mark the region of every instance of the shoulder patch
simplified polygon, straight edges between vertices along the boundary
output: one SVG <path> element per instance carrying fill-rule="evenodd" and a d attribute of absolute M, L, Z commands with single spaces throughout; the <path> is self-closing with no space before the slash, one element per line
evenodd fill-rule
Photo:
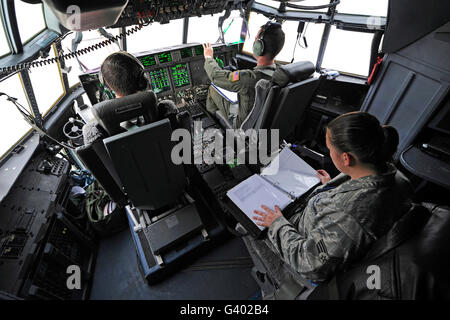
<path fill-rule="evenodd" d="M 234 82 L 239 80 L 240 75 L 240 71 L 236 71 L 232 73 L 232 77 L 231 81 Z"/>

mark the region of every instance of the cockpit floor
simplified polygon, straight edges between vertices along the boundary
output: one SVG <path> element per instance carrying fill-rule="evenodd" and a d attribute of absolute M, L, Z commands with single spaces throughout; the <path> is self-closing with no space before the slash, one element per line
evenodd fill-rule
<path fill-rule="evenodd" d="M 179 271 L 174 273 L 159 283 L 149 286 L 140 273 L 138 263 L 132 238 L 129 230 L 125 230 L 115 235 L 101 240 L 98 253 L 90 297 L 91 300 L 185 300 L 211 300 L 235 300 L 260 299 L 260 290 L 251 275 L 252 263 L 247 250 L 242 240 L 234 237 L 227 240 L 221 244 L 205 253 Z"/>

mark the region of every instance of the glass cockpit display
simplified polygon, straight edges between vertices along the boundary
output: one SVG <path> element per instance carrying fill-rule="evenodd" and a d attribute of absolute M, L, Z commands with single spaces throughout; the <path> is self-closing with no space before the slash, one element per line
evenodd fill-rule
<path fill-rule="evenodd" d="M 156 60 L 154 56 L 152 55 L 146 55 L 148 56 L 139 57 L 139 59 L 144 66 L 145 67 L 147 68 L 152 66 L 156 65 Z"/>
<path fill-rule="evenodd" d="M 180 63 L 170 68 L 172 76 L 173 82 L 175 88 L 179 88 L 188 85 L 190 85 L 189 73 L 188 68 L 186 63 Z"/>
<path fill-rule="evenodd" d="M 158 54 L 158 59 L 160 64 L 167 63 L 172 61 L 172 56 L 170 52 L 163 52 Z"/>
<path fill-rule="evenodd" d="M 197 46 L 194 48 L 196 56 L 202 56 L 204 54 L 204 50 L 202 45 L 198 46 Z"/>
<path fill-rule="evenodd" d="M 193 56 L 192 52 L 192 48 L 188 47 L 186 48 L 184 48 L 180 50 L 180 54 L 182 59 L 184 59 L 189 58 Z"/>
<path fill-rule="evenodd" d="M 167 70 L 168 69 L 159 69 L 155 70 L 149 71 L 149 79 L 153 90 L 156 94 L 167 91 L 171 89 L 169 76 Z"/>

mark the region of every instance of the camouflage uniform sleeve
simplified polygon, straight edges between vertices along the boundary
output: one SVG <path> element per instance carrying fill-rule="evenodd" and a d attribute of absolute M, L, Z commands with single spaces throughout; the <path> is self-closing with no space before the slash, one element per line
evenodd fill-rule
<path fill-rule="evenodd" d="M 301 231 L 302 227 L 296 226 L 283 217 L 277 218 L 270 227 L 268 231 L 268 239 L 283 260 L 287 263 L 295 270 L 307 278 L 314 281 L 326 281 L 347 261 L 349 256 L 353 253 L 357 245 L 359 236 L 354 236 L 363 232 L 359 225 L 350 215 L 346 214 L 338 207 L 332 205 L 328 205 L 320 208 L 320 213 L 317 212 L 312 222 L 309 222 L 307 218 L 301 219 L 302 223 L 311 223 L 313 227 L 303 235 Z"/>
<path fill-rule="evenodd" d="M 241 71 L 236 71 L 234 72 L 222 69 L 213 58 L 206 58 L 204 67 L 206 72 L 210 80 L 215 84 L 220 87 L 233 92 L 241 92 L 245 91 L 246 87 L 246 78 L 249 76 L 245 70 Z"/>

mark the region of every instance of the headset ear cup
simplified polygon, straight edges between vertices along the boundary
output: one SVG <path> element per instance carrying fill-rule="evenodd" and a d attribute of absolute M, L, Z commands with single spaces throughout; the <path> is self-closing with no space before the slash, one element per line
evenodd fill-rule
<path fill-rule="evenodd" d="M 259 39 L 256 39 L 253 45 L 253 53 L 257 56 L 263 56 L 264 52 L 264 44 L 263 40 Z"/>
<path fill-rule="evenodd" d="M 140 80 L 140 84 L 139 86 L 141 91 L 146 90 L 147 90 L 149 85 L 150 81 L 148 73 L 144 70 L 142 70 L 141 73 Z"/>
<path fill-rule="evenodd" d="M 115 98 L 115 94 L 113 92 L 108 86 L 105 82 L 100 67 L 100 69 L 98 73 L 98 79 L 100 83 L 101 87 L 102 93 L 106 95 L 108 99 L 113 99 Z"/>

